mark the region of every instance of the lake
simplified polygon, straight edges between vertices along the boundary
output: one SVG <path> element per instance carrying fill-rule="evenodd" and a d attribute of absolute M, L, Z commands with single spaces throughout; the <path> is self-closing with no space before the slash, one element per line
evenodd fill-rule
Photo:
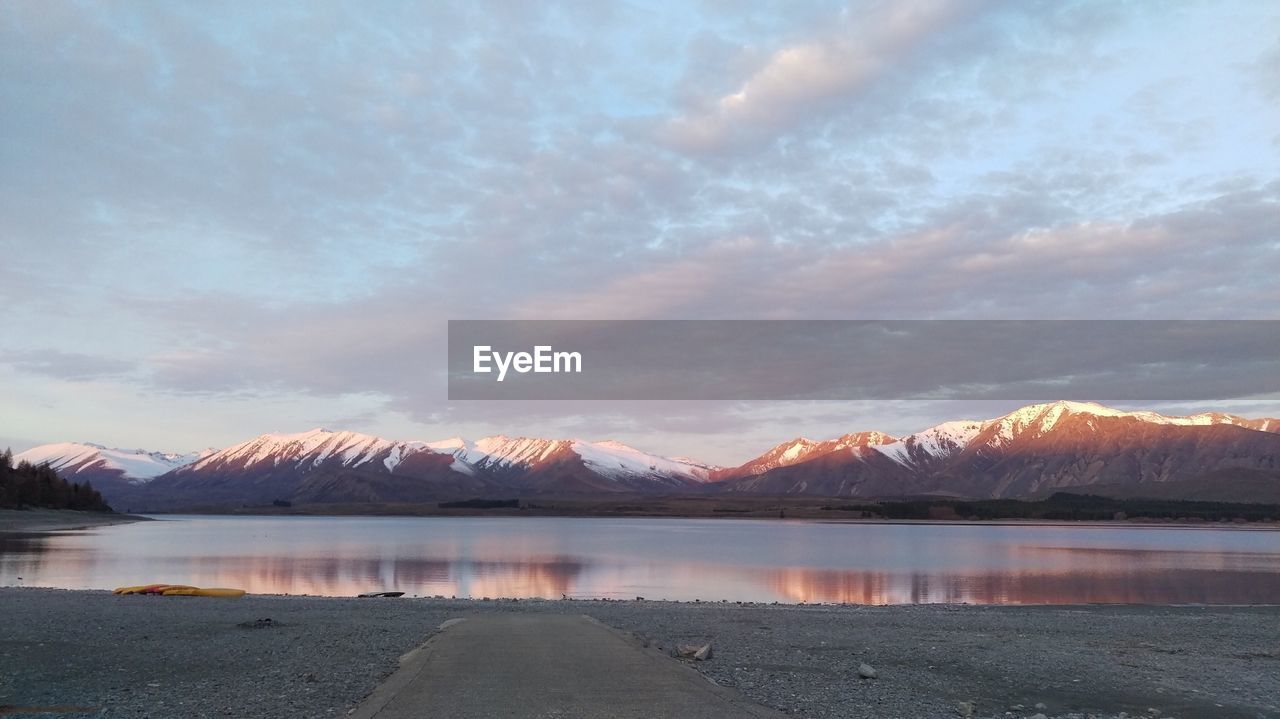
<path fill-rule="evenodd" d="M 242 588 L 252 593 L 349 596 L 362 592 L 395 590 L 421 596 L 658 599 L 677 600 L 884 604 L 921 603 L 1032 604 L 1123 603 L 1180 604 L 1280 603 L 1280 532 L 1254 529 L 1072 525 L 906 524 L 722 519 L 407 517 L 230 517 L 165 515 L 153 521 L 42 535 L 0 535 L 0 585 L 103 589 L 154 582 Z"/>

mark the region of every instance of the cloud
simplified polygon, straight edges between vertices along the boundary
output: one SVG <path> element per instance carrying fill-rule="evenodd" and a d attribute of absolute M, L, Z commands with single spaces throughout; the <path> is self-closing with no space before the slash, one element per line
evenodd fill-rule
<path fill-rule="evenodd" d="M 1195 15 L 1113 3 L 853 2 L 837 13 L 825 2 L 694 3 L 636 6 L 435 3 L 416 6 L 232 5 L 215 14 L 176 6 L 10 5 L 0 21 L 0 299 L 23 393 L 23 408 L 48 405 L 39 428 L 0 424 L 12 436 L 62 432 L 58 417 L 154 416 L 158 407 L 202 417 L 224 437 L 258 421 L 276 428 L 351 418 L 395 436 L 561 426 L 587 436 L 594 421 L 641 438 L 667 424 L 753 433 L 731 410 L 671 411 L 643 407 L 453 407 L 443 398 L 443 333 L 448 318 L 1274 317 L 1278 296 L 1275 127 L 1238 93 L 1260 94 L 1236 76 L 1241 67 L 1267 68 L 1275 37 L 1240 29 L 1274 27 L 1275 8 L 1243 3 L 1206 25 Z M 1198 57 L 1196 76 L 1183 78 L 1181 57 Z"/>
<path fill-rule="evenodd" d="M 857 96 L 872 83 L 890 73 L 906 56 L 982 4 L 965 0 L 909 0 L 905 2 L 880 2 L 847 8 L 835 22 L 835 27 L 816 37 L 776 50 L 738 89 L 666 124 L 663 137 L 680 150 L 695 152 L 716 151 L 736 142 L 775 136 L 814 116 L 830 111 L 832 107 L 857 101 Z"/>
<path fill-rule="evenodd" d="M 1280 222 L 1279 183 L 1268 183 L 1137 219 L 1067 221 L 1028 228 L 1015 200 L 1009 209 L 991 198 L 973 197 L 939 210 L 920 227 L 876 242 L 819 249 L 747 238 L 718 243 L 674 261 L 610 278 L 587 289 L 570 288 L 523 306 L 516 317 L 552 319 L 639 318 L 1061 318 L 1276 318 L 1275 305 L 1259 302 L 1237 303 L 1235 297 L 1274 297 L 1277 289 L 1271 279 L 1280 268 L 1274 228 Z"/>
<path fill-rule="evenodd" d="M 16 350 L 0 351 L 0 362 L 23 372 L 32 373 L 69 381 L 84 381 L 108 378 L 124 378 L 136 372 L 136 365 L 132 362 L 120 359 L 56 350 L 41 349 L 39 350 Z"/>

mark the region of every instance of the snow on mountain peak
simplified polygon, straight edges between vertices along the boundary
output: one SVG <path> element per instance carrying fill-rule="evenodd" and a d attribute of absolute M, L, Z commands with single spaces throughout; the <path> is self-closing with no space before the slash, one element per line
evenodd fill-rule
<path fill-rule="evenodd" d="M 661 456 L 648 454 L 617 441 L 586 442 L 579 440 L 574 440 L 571 445 L 573 451 L 581 457 L 583 462 L 594 470 L 607 476 L 614 475 L 648 476 L 657 474 L 683 477 L 701 482 L 709 480 L 709 472 L 707 467 Z"/>
<path fill-rule="evenodd" d="M 708 468 L 700 464 L 649 454 L 616 440 L 606 440 L 593 442 L 579 439 L 546 439 L 497 435 L 480 439 L 473 443 L 459 442 L 453 452 L 456 457 L 481 468 L 532 467 L 569 452 L 576 455 L 592 470 L 602 475 L 612 477 L 639 477 L 659 475 L 678 476 L 704 482 L 709 474 Z"/>
<path fill-rule="evenodd" d="M 600 440 L 589 443 L 595 446 L 608 449 L 615 449 L 626 452 L 637 452 L 638 450 L 620 441 L 611 439 Z"/>
<path fill-rule="evenodd" d="M 1095 417 L 1131 419 L 1150 424 L 1184 426 L 1206 426 L 1216 424 L 1248 425 L 1249 421 L 1229 414 L 1209 412 L 1186 416 L 1171 416 L 1148 410 L 1127 411 L 1106 406 L 1095 402 L 1059 401 L 1050 403 L 1028 405 L 1000 418 L 989 420 L 991 424 L 1000 423 L 1003 435 L 1007 429 L 1009 436 L 1031 426 L 1040 434 L 1050 431 L 1066 415 L 1086 415 Z"/>
<path fill-rule="evenodd" d="M 934 458 L 941 458 L 962 450 L 981 435 L 988 446 L 999 447 L 1029 432 L 1038 437 L 1051 432 L 1070 416 L 1129 419 L 1152 424 L 1186 426 L 1228 424 L 1265 429 L 1267 425 L 1259 421 L 1251 421 L 1220 413 L 1205 413 L 1184 417 L 1168 416 L 1152 411 L 1124 411 L 1093 402 L 1063 401 L 1027 405 L 1002 416 L 987 420 L 962 420 L 946 422 L 906 437 L 900 441 L 875 447 L 880 452 L 902 464 L 911 465 Z"/>
<path fill-rule="evenodd" d="M 62 442 L 38 446 L 17 454 L 14 458 L 15 462 L 25 461 L 35 464 L 46 464 L 61 473 L 72 475 L 92 470 L 118 472 L 121 477 L 136 483 L 144 483 L 171 470 L 198 460 L 201 453 L 180 454 L 131 449 L 111 448 L 92 443 Z"/>
<path fill-rule="evenodd" d="M 348 431 L 331 431 L 321 427 L 298 433 L 268 433 L 203 457 L 190 466 L 194 469 L 216 466 L 246 468 L 268 460 L 275 466 L 289 464 L 317 466 L 335 457 L 345 466 L 354 467 L 384 456 L 394 453 L 395 459 L 386 464 L 389 470 L 407 454 L 424 449 L 419 442 L 416 447 L 374 436 Z"/>
<path fill-rule="evenodd" d="M 802 437 L 793 441 L 777 455 L 777 461 L 781 464 L 788 464 L 805 455 L 816 443 L 808 438 Z"/>
<path fill-rule="evenodd" d="M 872 445 L 872 449 L 901 464 L 912 465 L 924 461 L 946 457 L 965 448 L 984 428 L 985 423 L 972 420 L 957 420 L 942 423 L 892 442 Z"/>

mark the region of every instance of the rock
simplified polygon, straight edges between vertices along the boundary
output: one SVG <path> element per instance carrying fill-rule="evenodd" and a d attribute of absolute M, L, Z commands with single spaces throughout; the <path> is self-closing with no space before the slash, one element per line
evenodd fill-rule
<path fill-rule="evenodd" d="M 859 677 L 866 679 L 875 679 L 879 677 L 874 667 L 866 663 L 860 663 L 858 670 Z"/>
<path fill-rule="evenodd" d="M 971 701 L 963 701 L 957 703 L 957 711 L 960 716 L 965 718 L 972 717 L 975 711 L 975 702 Z"/>
<path fill-rule="evenodd" d="M 687 659 L 693 659 L 699 661 L 704 661 L 712 658 L 712 647 L 711 643 L 701 645 L 677 644 L 674 652 L 674 656 Z"/>
<path fill-rule="evenodd" d="M 1034 705 L 1034 709 L 1041 710 L 1045 710 L 1047 709 L 1047 705 L 1042 702 L 1039 702 Z"/>
<path fill-rule="evenodd" d="M 1161 710 L 1153 707 L 1154 708 L 1148 708 L 1147 714 L 1152 717 L 1157 717 L 1161 715 Z"/>
<path fill-rule="evenodd" d="M 1042 713 L 1038 712 L 1032 716 L 1028 719 L 1048 719 L 1046 715 Z"/>

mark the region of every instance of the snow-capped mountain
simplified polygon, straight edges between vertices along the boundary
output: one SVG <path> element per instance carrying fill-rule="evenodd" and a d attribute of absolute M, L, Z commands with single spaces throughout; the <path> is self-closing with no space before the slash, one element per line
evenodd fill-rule
<path fill-rule="evenodd" d="M 1273 419 L 1247 419 L 1221 413 L 1169 416 L 1147 411 L 1128 412 L 1093 403 L 1057 402 L 1031 405 L 994 419 L 949 421 L 893 441 L 872 443 L 862 451 L 813 455 L 807 450 L 815 444 L 805 439 L 786 444 L 722 475 L 722 490 L 770 494 L 812 494 L 832 496 L 898 496 L 920 494 L 943 494 L 977 497 L 1023 497 L 1059 488 L 1191 481 L 1212 473 L 1239 471 L 1280 472 L 1280 423 Z M 796 447 L 796 461 L 783 463 L 775 456 L 781 447 Z"/>
<path fill-rule="evenodd" d="M 580 440 L 559 440 L 518 437 L 492 436 L 471 443 L 458 439 L 431 444 L 438 449 L 450 448 L 455 457 L 477 470 L 504 473 L 528 471 L 568 457 L 575 457 L 592 472 L 620 481 L 648 478 L 665 483 L 675 480 L 683 484 L 707 482 L 712 468 L 689 460 L 667 458 L 646 453 L 614 440 L 591 442 Z"/>
<path fill-rule="evenodd" d="M 269 433 L 210 454 L 184 468 L 179 474 L 207 472 L 251 471 L 282 466 L 302 471 L 318 468 L 329 463 L 345 467 L 357 467 L 371 463 L 378 463 L 387 471 L 393 471 L 403 461 L 414 454 L 432 451 L 426 442 L 399 442 L 348 431 L 335 432 L 318 428 L 305 432 L 289 434 Z"/>
<path fill-rule="evenodd" d="M 131 449 L 110 448 L 92 443 L 62 442 L 35 447 L 14 455 L 14 463 L 25 461 L 35 464 L 47 464 L 69 481 L 89 483 L 102 494 L 108 503 L 126 500 L 144 490 L 145 486 L 156 478 L 201 458 L 214 450 L 184 454 Z"/>
<path fill-rule="evenodd" d="M 880 432 L 857 432 L 826 440 L 797 439 L 782 443 L 739 467 L 719 468 L 691 460 L 650 454 L 616 441 L 494 436 L 472 441 L 457 437 L 438 441 L 399 441 L 353 432 L 318 429 L 293 434 L 271 433 L 219 450 L 183 455 L 107 448 L 90 444 L 61 443 L 32 448 L 14 459 L 47 464 L 77 481 L 90 480 L 115 507 L 125 509 L 226 508 L 275 502 L 371 504 L 436 501 L 444 498 L 711 492 L 877 497 L 940 494 L 973 497 L 1027 497 L 1060 488 L 1122 486 L 1132 495 L 1135 487 L 1158 486 L 1166 497 L 1174 485 L 1211 481 L 1219 484 L 1245 472 L 1255 484 L 1274 476 L 1280 494 L 1280 421 L 1211 413 L 1177 417 L 1147 411 L 1127 412 L 1092 403 L 1058 402 L 1028 406 L 994 419 L 949 421 L 900 438 Z"/>
<path fill-rule="evenodd" d="M 85 480 L 98 481 L 107 478 L 118 479 L 134 484 L 142 484 L 176 468 L 197 460 L 214 450 L 184 454 L 156 452 L 137 449 L 110 448 L 92 443 L 61 442 L 39 446 L 14 455 L 14 462 L 26 461 L 35 464 L 47 464 L 64 476 L 79 481 Z"/>
<path fill-rule="evenodd" d="M 615 441 L 592 442 L 570 439 L 488 437 L 472 442 L 458 437 L 439 441 L 398 441 L 352 432 L 315 429 L 306 432 L 265 434 L 208 455 L 165 474 L 144 491 L 125 498 L 132 504 L 150 508 L 199 505 L 214 506 L 269 503 L 273 501 L 367 503 L 430 501 L 453 497 L 535 494 L 578 494 L 687 491 L 708 481 L 713 468 L 691 462 L 652 455 Z"/>
<path fill-rule="evenodd" d="M 870 431 L 847 434 L 834 439 L 817 441 L 802 437 L 778 445 L 761 455 L 737 467 L 719 470 L 713 478 L 718 479 L 744 475 L 759 475 L 774 469 L 810 461 L 827 454 L 839 452 L 857 453 L 866 448 L 883 446 L 898 441 L 894 437 L 879 431 Z"/>

